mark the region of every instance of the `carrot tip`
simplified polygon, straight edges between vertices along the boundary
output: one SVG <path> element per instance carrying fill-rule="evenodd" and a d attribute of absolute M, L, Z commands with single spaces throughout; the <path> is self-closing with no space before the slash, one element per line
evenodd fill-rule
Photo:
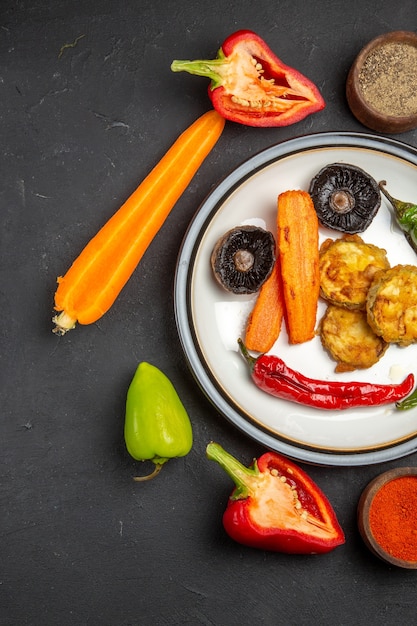
<path fill-rule="evenodd" d="M 55 325 L 55 327 L 52 332 L 58 335 L 63 336 L 67 332 L 75 327 L 77 321 L 72 318 L 63 310 L 59 315 L 54 316 L 52 320 Z"/>

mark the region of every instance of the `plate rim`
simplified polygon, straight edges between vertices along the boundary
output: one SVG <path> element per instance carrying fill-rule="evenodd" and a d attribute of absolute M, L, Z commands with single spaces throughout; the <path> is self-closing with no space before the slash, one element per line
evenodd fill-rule
<path fill-rule="evenodd" d="M 174 315 L 181 346 L 189 368 L 200 389 L 219 413 L 242 433 L 264 446 L 295 460 L 317 465 L 334 466 L 370 465 L 394 460 L 411 454 L 417 450 L 417 436 L 393 445 L 373 450 L 337 452 L 313 449 L 297 445 L 278 438 L 252 422 L 248 421 L 231 406 L 216 386 L 209 371 L 204 365 L 204 358 L 195 340 L 190 313 L 190 285 L 193 272 L 193 262 L 201 240 L 201 233 L 206 222 L 213 217 L 219 206 L 243 180 L 257 171 L 285 157 L 310 150 L 324 148 L 359 148 L 381 152 L 395 156 L 417 167 L 417 149 L 395 138 L 380 136 L 367 133 L 343 131 L 328 131 L 304 135 L 281 141 L 259 151 L 244 161 L 218 182 L 199 206 L 188 226 L 179 250 L 174 277 Z"/>

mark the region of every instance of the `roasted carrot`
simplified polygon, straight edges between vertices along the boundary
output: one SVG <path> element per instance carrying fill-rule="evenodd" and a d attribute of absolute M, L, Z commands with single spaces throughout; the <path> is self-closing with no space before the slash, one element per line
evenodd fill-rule
<path fill-rule="evenodd" d="M 268 279 L 262 285 L 253 308 L 248 318 L 245 337 L 245 344 L 247 349 L 262 353 L 268 352 L 272 347 L 279 336 L 281 329 L 284 312 L 284 304 L 279 256 L 277 256 L 272 272 Z"/>
<path fill-rule="evenodd" d="M 290 343 L 295 344 L 302 343 L 310 340 L 314 337 L 319 293 L 319 263 L 318 220 L 311 197 L 307 192 L 299 190 L 289 190 L 279 195 L 277 223 L 278 229 L 277 237 L 280 256 L 282 280 L 286 315 L 287 330 Z"/>
<path fill-rule="evenodd" d="M 226 121 L 216 111 L 212 110 L 203 115 L 181 134 L 172 146 L 129 198 L 88 243 L 64 276 L 58 278 L 58 287 L 55 294 L 55 310 L 61 312 L 52 319 L 55 324 L 54 332 L 61 335 L 74 327 L 77 321 L 81 324 L 94 323 L 109 309 L 132 274 L 140 260 L 177 201 L 187 187 L 194 175 L 221 135 Z"/>

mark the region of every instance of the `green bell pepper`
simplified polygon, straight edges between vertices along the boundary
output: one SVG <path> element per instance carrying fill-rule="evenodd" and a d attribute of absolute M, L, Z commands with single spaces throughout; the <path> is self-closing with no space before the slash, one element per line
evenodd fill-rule
<path fill-rule="evenodd" d="M 155 469 L 150 475 L 133 478 L 137 481 L 149 480 L 159 473 L 162 467 L 169 459 L 187 455 L 191 449 L 193 441 L 192 428 L 189 417 L 174 387 L 165 374 L 156 367 L 146 362 L 142 362 L 138 366 L 127 393 L 124 435 L 127 450 L 134 459 L 142 461 L 151 460 L 155 465 Z"/>

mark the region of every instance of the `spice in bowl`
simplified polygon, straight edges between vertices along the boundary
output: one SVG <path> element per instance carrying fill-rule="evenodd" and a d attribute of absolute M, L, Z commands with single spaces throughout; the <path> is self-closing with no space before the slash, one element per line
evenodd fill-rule
<path fill-rule="evenodd" d="M 417 74 L 417 48 L 407 43 L 397 42 L 392 42 L 372 50 L 366 59 L 359 73 L 359 85 L 363 95 L 370 105 L 386 115 L 403 116 L 413 115 L 417 113 L 417 94 L 415 81 Z"/>
<path fill-rule="evenodd" d="M 415 88 L 417 72 L 417 36 L 414 32 L 402 31 L 396 31 L 378 36 L 364 47 L 357 57 L 349 73 L 346 85 L 346 94 L 349 106 L 357 119 L 366 126 L 376 131 L 389 133 L 402 132 L 417 127 L 417 92 Z"/>
<path fill-rule="evenodd" d="M 374 554 L 390 564 L 409 569 L 417 569 L 417 468 L 396 468 L 384 473 L 371 481 L 364 491 L 360 499 L 358 507 L 358 525 L 360 533 L 365 543 Z"/>

